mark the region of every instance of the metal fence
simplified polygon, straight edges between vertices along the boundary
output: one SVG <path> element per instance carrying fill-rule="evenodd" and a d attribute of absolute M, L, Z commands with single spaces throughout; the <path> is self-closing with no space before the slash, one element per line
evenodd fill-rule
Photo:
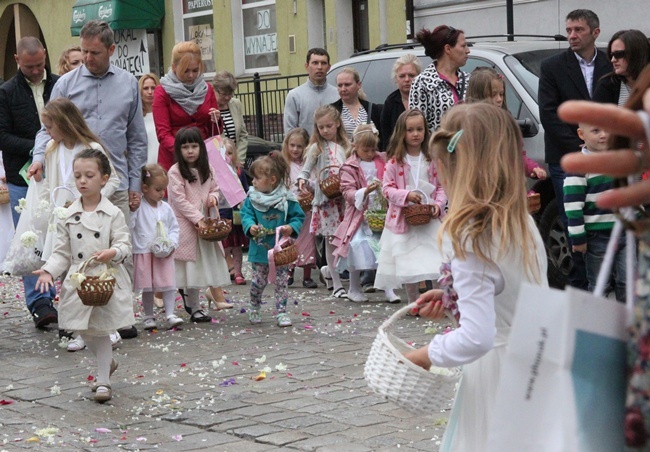
<path fill-rule="evenodd" d="M 235 96 L 242 102 L 245 123 L 249 133 L 273 142 L 282 142 L 284 134 L 283 127 L 283 116 L 285 100 L 289 90 L 307 81 L 307 74 L 303 74 L 291 76 L 271 77 L 260 78 L 259 73 L 255 73 L 252 80 L 239 82 Z"/>

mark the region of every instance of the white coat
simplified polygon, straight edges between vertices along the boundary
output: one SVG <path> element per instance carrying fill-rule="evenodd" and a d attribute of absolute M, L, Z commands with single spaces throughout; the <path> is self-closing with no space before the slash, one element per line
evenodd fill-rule
<path fill-rule="evenodd" d="M 68 271 L 61 287 L 58 318 L 60 328 L 73 331 L 82 331 L 92 335 L 103 335 L 124 327 L 129 327 L 135 323 L 133 309 L 131 281 L 122 262 L 132 254 L 128 228 L 123 213 L 103 195 L 101 200 L 94 212 L 84 212 L 80 198 L 73 202 L 67 210 L 67 217 L 59 221 L 57 228 L 57 240 L 52 254 L 42 268 L 55 278 Z M 117 271 L 115 275 L 116 283 L 113 295 L 107 305 L 100 307 L 84 306 L 70 280 L 71 274 L 76 273 L 80 264 L 91 257 L 94 252 L 110 248 L 114 249 L 118 252 L 111 263 Z M 105 267 L 100 266 L 87 268 L 86 275 L 99 275 Z"/>

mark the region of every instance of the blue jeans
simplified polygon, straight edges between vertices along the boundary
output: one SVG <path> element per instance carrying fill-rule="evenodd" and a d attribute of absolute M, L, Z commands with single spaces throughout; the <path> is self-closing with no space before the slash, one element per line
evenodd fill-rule
<path fill-rule="evenodd" d="M 564 207 L 564 201 L 563 186 L 565 175 L 564 171 L 559 164 L 548 164 L 549 173 L 556 197 L 557 203 L 558 213 L 564 227 L 565 235 L 569 244 L 569 249 L 572 249 L 572 244 L 568 232 L 568 222 Z M 586 290 L 588 290 L 589 284 L 586 271 L 584 257 L 581 253 L 572 253 L 573 266 L 568 276 L 570 286 Z"/>
<path fill-rule="evenodd" d="M 601 231 L 597 232 L 587 232 L 587 252 L 585 253 L 586 271 L 589 284 L 588 291 L 593 292 L 595 288 L 598 276 L 605 254 L 611 231 Z M 614 281 L 615 295 L 617 301 L 622 302 L 626 302 L 626 238 L 624 233 L 619 239 L 616 253 L 614 259 L 611 275 Z"/>
<path fill-rule="evenodd" d="M 36 307 L 42 304 L 46 304 L 51 305 L 52 301 L 56 295 L 56 289 L 52 288 L 47 292 L 41 293 L 34 288 L 39 277 L 32 275 L 22 277 L 26 304 L 31 313 L 34 313 Z M 18 201 L 26 196 L 28 187 L 17 186 L 9 183 L 7 183 L 10 199 L 11 212 L 14 226 L 16 226 L 20 217 L 19 213 L 15 211 L 15 207 L 18 205 Z"/>

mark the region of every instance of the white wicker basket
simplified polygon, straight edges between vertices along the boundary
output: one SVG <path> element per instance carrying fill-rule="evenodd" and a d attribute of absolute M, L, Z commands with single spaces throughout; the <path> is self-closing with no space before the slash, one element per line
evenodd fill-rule
<path fill-rule="evenodd" d="M 453 397 L 461 372 L 459 368 L 440 368 L 432 367 L 432 371 L 427 371 L 404 358 L 403 354 L 415 349 L 386 330 L 398 319 L 406 315 L 409 310 L 415 307 L 415 302 L 396 312 L 379 327 L 377 336 L 373 344 L 364 369 L 364 376 L 371 389 L 401 407 L 414 414 L 423 415 L 431 414 L 449 407 L 449 403 Z"/>

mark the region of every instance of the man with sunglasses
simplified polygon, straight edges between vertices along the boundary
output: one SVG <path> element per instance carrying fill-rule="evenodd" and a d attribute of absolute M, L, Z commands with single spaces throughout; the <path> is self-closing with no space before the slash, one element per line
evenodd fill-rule
<path fill-rule="evenodd" d="M 599 18 L 592 10 L 578 9 L 567 14 L 565 21 L 569 47 L 566 51 L 545 59 L 541 64 L 538 94 L 538 101 L 541 121 L 544 128 L 545 158 L 556 197 L 558 210 L 567 236 L 567 219 L 563 204 L 563 186 L 565 174 L 560 165 L 560 159 L 567 153 L 581 151 L 581 142 L 577 133 L 577 126 L 563 122 L 557 115 L 557 108 L 566 100 L 591 100 L 596 84 L 601 77 L 611 71 L 612 67 L 605 54 L 597 50 L 595 43 L 600 33 Z M 573 253 L 573 267 L 569 275 L 569 285 L 586 290 L 588 286 L 584 261 L 581 253 Z"/>

